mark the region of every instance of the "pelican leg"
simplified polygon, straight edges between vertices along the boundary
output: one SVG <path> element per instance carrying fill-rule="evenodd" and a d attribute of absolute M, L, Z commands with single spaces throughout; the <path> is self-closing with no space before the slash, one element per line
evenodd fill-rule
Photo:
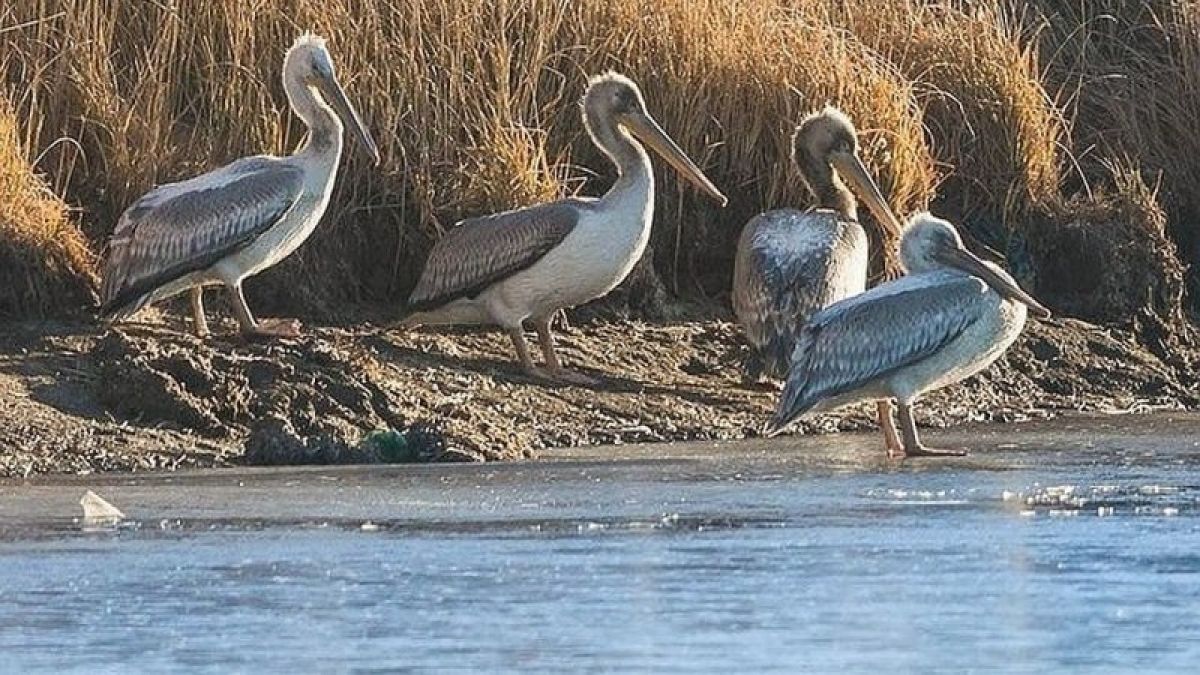
<path fill-rule="evenodd" d="M 298 337 L 300 333 L 300 324 L 297 320 L 281 319 L 270 319 L 260 322 L 255 320 L 245 300 L 241 283 L 237 282 L 228 286 L 232 303 L 242 334 L 247 337 L 274 338 L 285 337 Z"/>
<path fill-rule="evenodd" d="M 586 375 L 563 368 L 557 356 L 555 344 L 551 329 L 551 324 L 557 312 L 545 318 L 538 318 L 533 321 L 536 329 L 547 370 L 551 378 L 566 383 L 588 387 L 599 385 L 599 380 Z"/>
<path fill-rule="evenodd" d="M 912 415 L 911 406 L 900 400 L 899 405 L 899 411 L 904 440 L 904 457 L 936 457 L 965 456 L 966 452 L 959 450 L 941 450 L 929 448 L 923 445 L 919 439 L 914 419 Z"/>
<path fill-rule="evenodd" d="M 507 330 L 512 341 L 518 357 L 522 369 L 526 374 L 543 379 L 547 379 L 547 375 L 539 368 L 532 361 L 522 327 L 518 326 Z"/>
<path fill-rule="evenodd" d="M 197 285 L 192 288 L 190 292 L 190 301 L 192 314 L 194 334 L 199 338 L 203 338 L 209 336 L 209 329 L 207 324 L 203 302 L 203 286 Z"/>
<path fill-rule="evenodd" d="M 877 415 L 880 428 L 883 433 L 889 458 L 903 458 L 906 453 L 902 442 L 896 429 L 893 417 L 893 406 L 889 398 L 877 402 Z"/>
<path fill-rule="evenodd" d="M 553 382 L 557 381 L 548 370 L 539 367 L 534 364 L 530 355 L 527 341 L 524 336 L 524 332 L 523 327 L 519 326 L 515 328 L 507 329 L 513 343 L 522 369 L 529 376 L 542 380 Z"/>

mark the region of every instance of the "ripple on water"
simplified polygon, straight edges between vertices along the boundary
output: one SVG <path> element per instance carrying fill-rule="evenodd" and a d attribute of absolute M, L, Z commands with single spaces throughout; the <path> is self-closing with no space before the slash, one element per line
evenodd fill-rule
<path fill-rule="evenodd" d="M 1082 484 L 1034 485 L 1018 491 L 1005 490 L 1001 494 L 1001 499 L 1007 507 L 1017 510 L 1023 516 L 1043 515 L 1060 516 L 1093 515 L 1101 518 L 1124 515 L 1170 517 L 1197 512 L 1200 505 L 1200 489 L 1191 486 L 1154 484 L 1131 484 Z"/>

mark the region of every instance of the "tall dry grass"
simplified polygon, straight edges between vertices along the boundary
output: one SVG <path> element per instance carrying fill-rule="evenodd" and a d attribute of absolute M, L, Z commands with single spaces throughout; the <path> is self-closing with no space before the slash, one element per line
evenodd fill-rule
<path fill-rule="evenodd" d="M 350 144 L 334 202 L 311 244 L 254 283 L 249 291 L 276 310 L 335 316 L 349 302 L 399 303 L 413 282 L 429 244 L 457 218 L 577 192 L 598 193 L 612 180 L 612 171 L 587 141 L 575 105 L 589 74 L 615 67 L 642 83 L 652 112 L 733 199 L 729 209 L 717 210 L 663 172 L 650 260 L 668 290 L 719 297 L 728 285 L 733 245 L 741 224 L 760 209 L 810 202 L 788 161 L 788 132 L 805 112 L 829 102 L 846 108 L 864 132 L 864 156 L 901 215 L 934 203 L 939 210 L 964 221 L 974 238 L 1008 253 L 1014 266 L 1054 303 L 1054 256 L 1067 226 L 1124 192 L 1141 207 L 1104 211 L 1098 222 L 1144 214 L 1134 230 L 1154 227 L 1154 209 L 1187 186 L 1142 191 L 1095 170 L 1084 189 L 1077 179 L 1080 156 L 1142 168 L 1137 180 L 1150 185 L 1170 143 L 1150 142 L 1167 121 L 1146 122 L 1129 142 L 1100 145 L 1118 102 L 1100 92 L 1101 112 L 1081 103 L 1103 77 L 1075 78 L 1066 51 L 1046 53 L 1070 25 L 1103 43 L 1103 31 L 1044 0 L 1034 9 L 1006 0 L 978 3 L 920 0 L 502 0 L 259 0 L 251 11 L 239 0 L 148 2 L 141 0 L 33 0 L 0 8 L 0 74 L 54 187 L 82 209 L 86 233 L 98 247 L 123 207 L 153 184 L 182 177 L 251 152 L 288 152 L 304 133 L 286 108 L 278 73 L 283 52 L 301 29 L 326 34 L 345 83 L 379 139 L 385 162 L 375 169 Z M 1171 241 L 1165 239 L 1150 255 L 1152 275 L 1166 278 L 1179 266 Z M 1176 17 L 1165 31 L 1195 30 L 1185 3 L 1160 0 Z M 1165 57 L 1177 66 L 1176 86 L 1194 52 L 1173 45 Z M 1191 172 L 1194 164 L 1179 156 L 1171 165 Z M 1172 123 L 1195 126 L 1182 116 L 1170 115 Z"/>
<path fill-rule="evenodd" d="M 64 306 L 77 308 L 89 302 L 94 281 L 92 256 L 81 233 L 69 217 L 66 206 L 31 169 L 21 128 L 8 105 L 0 100 L 0 317 L 46 316 Z"/>
<path fill-rule="evenodd" d="M 1036 48 L 1020 39 L 1021 24 L 997 5 L 944 3 L 849 1 L 830 1 L 830 18 L 890 60 L 916 85 L 934 155 L 945 171 L 936 205 L 957 220 L 969 221 L 994 244 L 1005 241 L 1005 224 L 1019 224 L 1030 210 L 1058 196 L 1062 145 L 1066 136 L 1065 122 L 1040 79 Z"/>
<path fill-rule="evenodd" d="M 1097 0 L 1085 3 L 1043 0 L 1035 3 L 1036 35 L 1045 54 L 1045 80 L 1060 91 L 1063 107 L 1075 121 L 1072 165 L 1064 177 L 1073 190 L 1088 193 L 1112 189 L 1109 168 L 1115 159 L 1136 163 L 1145 180 L 1157 187 L 1157 201 L 1166 212 L 1167 228 L 1183 259 L 1192 266 L 1192 298 L 1200 298 L 1200 72 L 1200 3 L 1183 0 Z"/>
<path fill-rule="evenodd" d="M 717 215 L 664 176 L 654 240 L 658 268 L 678 289 L 720 291 L 711 263 L 729 268 L 727 250 L 744 218 L 768 203 L 804 203 L 808 198 L 788 166 L 786 141 L 790 127 L 808 110 L 831 100 L 844 106 L 868 129 L 867 162 L 882 176 L 900 212 L 924 206 L 932 193 L 934 175 L 909 84 L 884 61 L 839 32 L 765 1 L 736 12 L 723 1 L 620 2 L 535 0 L 489 3 L 449 0 L 303 1 L 265 0 L 250 14 L 240 1 L 148 3 L 137 0 L 45 0 L 9 7 L 0 25 L 27 25 L 0 35 L 7 90 L 23 114 L 46 120 L 37 141 L 44 145 L 61 133 L 79 142 L 52 150 L 47 166 L 71 199 L 85 209 L 89 236 L 100 243 L 124 206 L 149 187 L 255 151 L 287 152 L 303 134 L 285 108 L 278 74 L 282 54 L 298 31 L 310 28 L 327 36 L 348 88 L 382 143 L 383 170 L 373 170 L 350 148 L 334 205 L 314 242 L 251 289 L 263 299 L 286 305 L 299 279 L 321 279 L 295 302 L 306 309 L 348 299 L 399 300 L 410 286 L 431 238 L 462 216 L 605 187 L 613 172 L 585 140 L 576 104 L 589 73 L 616 67 L 643 83 L 651 109 L 667 129 L 736 197 L 733 209 Z M 813 62 L 835 64 L 836 68 L 812 69 Z"/>

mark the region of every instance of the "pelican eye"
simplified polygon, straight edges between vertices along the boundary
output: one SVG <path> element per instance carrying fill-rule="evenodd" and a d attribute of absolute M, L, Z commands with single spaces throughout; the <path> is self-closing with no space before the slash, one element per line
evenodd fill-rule
<path fill-rule="evenodd" d="M 332 68 L 330 64 L 314 56 L 311 62 L 311 70 L 313 75 L 319 77 L 327 78 L 332 76 Z"/>
<path fill-rule="evenodd" d="M 632 112 L 637 110 L 637 102 L 635 97 L 628 90 L 619 90 L 615 97 L 615 107 L 624 112 Z"/>

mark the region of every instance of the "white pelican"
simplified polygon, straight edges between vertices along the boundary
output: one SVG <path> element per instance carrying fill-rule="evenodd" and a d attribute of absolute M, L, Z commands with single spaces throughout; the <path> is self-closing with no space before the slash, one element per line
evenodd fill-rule
<path fill-rule="evenodd" d="M 604 296 L 623 281 L 643 253 L 649 238 L 654 205 L 654 177 L 650 160 L 639 141 L 649 145 L 686 178 L 724 205 L 727 199 L 648 114 L 642 94 L 635 83 L 615 72 L 592 78 L 581 103 L 584 123 L 594 143 L 614 162 L 619 178 L 602 198 L 573 198 L 461 221 L 435 244 L 408 304 L 412 313 L 400 325 L 490 324 L 500 326 L 509 333 L 523 370 L 540 378 L 585 385 L 594 384 L 594 379 L 563 369 L 556 355 L 549 324 L 558 311 Z M 523 323 L 529 319 L 536 329 L 546 368 L 534 367 L 523 332 Z"/>
<path fill-rule="evenodd" d="M 999 267 L 983 261 L 967 250 L 953 225 L 923 212 L 909 220 L 901 240 L 901 261 L 908 275 L 836 303 L 814 314 L 800 332 L 787 381 L 776 411 L 766 430 L 773 436 L 801 414 L 867 401 L 894 398 L 898 401 L 904 445 L 888 444 L 890 456 L 932 456 L 965 454 L 926 448 L 919 439 L 911 411 L 914 400 L 925 393 L 955 383 L 987 368 L 1014 342 L 1025 324 L 1027 309 L 1043 319 L 1051 314 Z M 894 437 L 896 433 L 890 414 L 884 425 L 884 435 Z"/>
<path fill-rule="evenodd" d="M 735 262 L 732 297 L 734 312 L 752 348 L 745 372 L 747 382 L 757 381 L 764 373 L 775 378 L 785 378 L 800 330 L 813 313 L 837 301 L 865 291 L 869 261 L 869 238 L 858 220 L 855 198 L 843 179 L 860 195 L 879 226 L 881 240 L 889 245 L 899 236 L 900 225 L 877 185 L 858 157 L 857 132 L 848 117 L 833 106 L 807 116 L 795 130 L 792 140 L 792 159 L 804 182 L 817 201 L 813 210 L 780 209 L 760 214 L 747 223 L 740 237 Z M 892 417 L 891 403 L 883 400 L 877 406 L 881 426 Z"/>
<path fill-rule="evenodd" d="M 208 333 L 202 301 L 204 285 L 222 284 L 228 289 L 243 334 L 258 336 L 296 336 L 300 325 L 295 320 L 256 320 L 245 303 L 241 283 L 283 259 L 301 245 L 312 232 L 328 205 L 343 145 L 343 122 L 354 130 L 376 163 L 380 162 L 378 148 L 336 78 L 332 59 L 322 38 L 307 33 L 296 40 L 284 59 L 283 82 L 291 108 L 309 127 L 307 141 L 290 157 L 258 156 L 244 158 L 206 174 L 185 181 L 161 185 L 139 199 L 123 213 L 114 231 L 103 275 L 101 316 L 110 322 L 126 318 L 150 303 L 190 290 L 195 332 L 202 336 Z"/>

